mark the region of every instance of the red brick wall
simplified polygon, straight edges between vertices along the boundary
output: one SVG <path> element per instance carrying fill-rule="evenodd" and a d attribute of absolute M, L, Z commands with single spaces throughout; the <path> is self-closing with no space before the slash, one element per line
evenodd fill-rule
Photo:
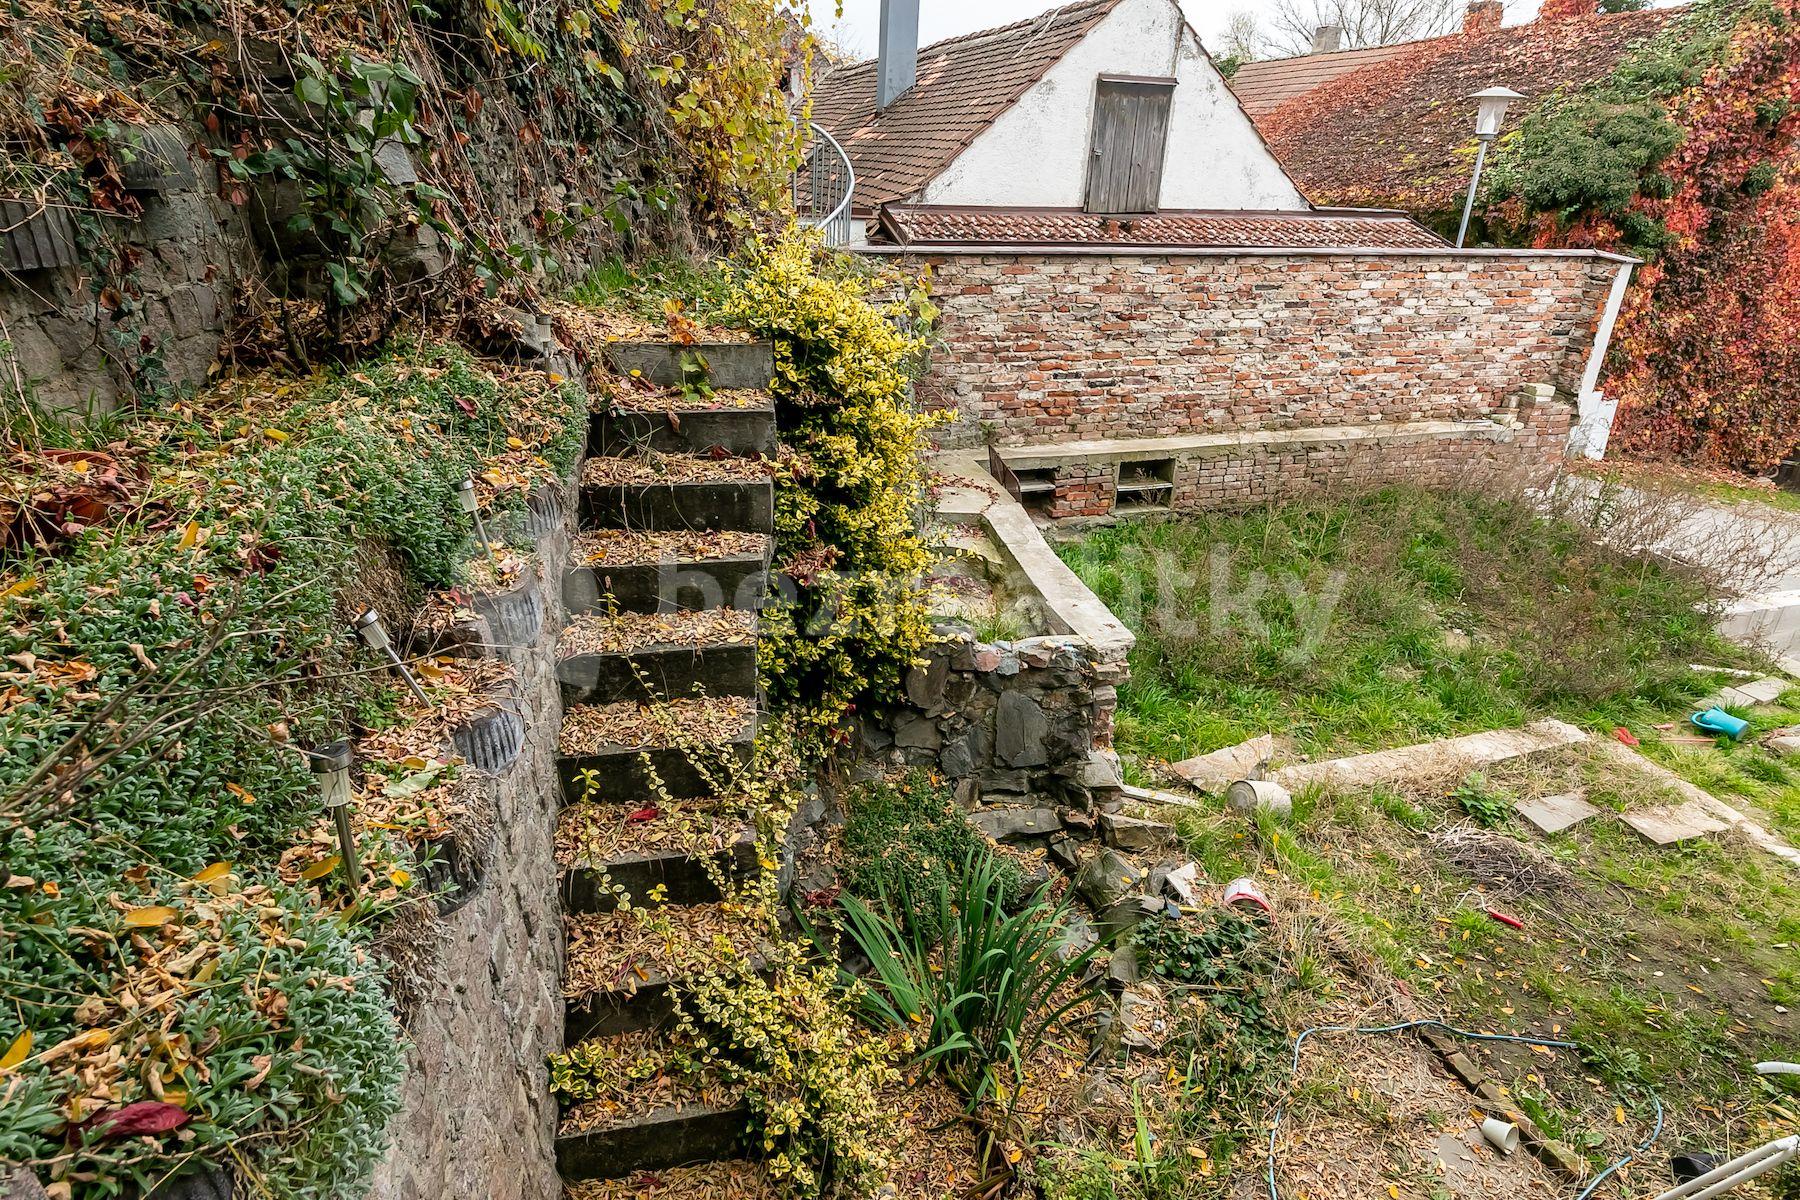
<path fill-rule="evenodd" d="M 1004 444 L 1486 417 L 1508 406 L 1525 384 L 1546 383 L 1573 397 L 1616 264 L 1598 258 L 1530 253 L 1493 257 L 1446 254 L 1390 256 L 1341 255 L 929 255 L 942 342 L 921 391 L 926 403 L 958 411 L 942 438 L 948 444 L 979 445 L 988 429 Z"/>

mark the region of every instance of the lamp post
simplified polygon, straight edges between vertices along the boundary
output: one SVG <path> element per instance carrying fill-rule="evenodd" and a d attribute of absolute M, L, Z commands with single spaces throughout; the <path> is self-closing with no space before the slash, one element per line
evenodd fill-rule
<path fill-rule="evenodd" d="M 352 895 L 360 890 L 361 870 L 350 820 L 351 787 L 350 776 L 353 754 L 349 741 L 340 740 L 309 754 L 311 768 L 318 781 L 323 807 L 332 815 L 339 843 L 341 864 Z"/>
<path fill-rule="evenodd" d="M 353 621 L 353 628 L 368 648 L 385 654 L 393 668 L 397 670 L 420 703 L 429 706 L 430 701 L 417 681 L 393 647 L 378 612 L 372 608 L 363 610 Z"/>
<path fill-rule="evenodd" d="M 477 537 L 485 553 L 491 558 L 493 550 L 481 513 L 475 484 L 472 478 L 465 478 L 458 486 L 458 500 L 461 510 L 471 516 Z"/>
<path fill-rule="evenodd" d="M 1505 87 L 1495 86 L 1477 92 L 1468 98 L 1478 101 L 1476 129 L 1478 152 L 1455 245 L 1463 248 L 1485 162 L 1488 145 L 1497 138 L 1507 110 L 1512 101 L 1526 98 L 1522 94 Z"/>

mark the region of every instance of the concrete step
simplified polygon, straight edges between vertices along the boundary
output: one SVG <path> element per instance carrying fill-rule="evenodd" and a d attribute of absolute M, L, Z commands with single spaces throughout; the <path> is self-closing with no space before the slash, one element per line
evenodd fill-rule
<path fill-rule="evenodd" d="M 621 891 L 636 906 L 704 904 L 724 899 L 720 884 L 748 876 L 758 867 L 755 833 L 744 800 L 706 799 L 617 804 L 582 803 L 564 808 L 559 815 L 556 844 L 565 913 L 607 913 L 617 908 Z"/>
<path fill-rule="evenodd" d="M 557 671 L 565 705 L 591 705 L 630 701 L 672 700 L 700 696 L 756 696 L 758 688 L 756 626 L 753 613 L 724 609 L 660 614 L 587 614 L 574 618 L 559 637 Z"/>
<path fill-rule="evenodd" d="M 766 461 L 750 457 L 648 456 L 640 458 L 592 457 L 582 467 L 580 513 L 582 528 L 666 531 L 730 530 L 769 534 L 774 531 L 772 468 Z"/>
<path fill-rule="evenodd" d="M 722 961 L 739 959 L 760 965 L 766 960 L 768 926 L 736 905 L 722 902 L 651 910 L 647 912 L 620 910 L 603 914 L 582 914 L 565 917 L 567 944 L 565 1045 L 572 1045 L 588 1038 L 663 1027 L 673 1014 L 674 994 L 683 979 Z"/>
<path fill-rule="evenodd" d="M 725 390 L 703 395 L 686 394 L 678 389 L 641 389 L 628 387 L 617 389 L 611 397 L 597 397 L 589 422 L 588 451 L 591 455 L 630 456 L 647 450 L 665 453 L 704 454 L 715 449 L 738 455 L 774 457 L 777 443 L 774 404 L 767 391 Z"/>
<path fill-rule="evenodd" d="M 618 610 L 645 613 L 683 609 L 702 610 L 723 607 L 752 610 L 762 605 L 774 541 L 765 534 L 726 530 L 710 532 L 636 532 L 624 530 L 598 530 L 581 534 L 574 547 L 571 568 L 564 576 L 563 594 L 567 610 L 572 614 Z"/>
<path fill-rule="evenodd" d="M 573 1183 L 565 1188 L 563 1200 L 781 1200 L 784 1194 L 775 1187 L 763 1165 L 743 1158 L 669 1169 L 655 1168 L 616 1180 L 592 1180 Z"/>
<path fill-rule="evenodd" d="M 693 1104 L 657 1110 L 626 1125 L 558 1136 L 556 1144 L 558 1170 L 565 1182 L 628 1177 L 641 1173 L 728 1159 L 743 1152 L 750 1119 L 749 1106 L 741 1100 L 728 1108 Z M 614 1191 L 568 1189 L 567 1198 L 590 1196 L 640 1198 L 647 1195 L 679 1196 L 685 1193 L 649 1190 L 649 1182 L 640 1179 L 633 1182 L 644 1190 Z M 739 1193 L 690 1192 L 692 1196 L 727 1195 L 736 1200 Z"/>
<path fill-rule="evenodd" d="M 685 345 L 664 341 L 620 341 L 606 343 L 602 348 L 607 365 L 618 375 L 640 378 L 661 387 L 678 387 L 701 376 L 715 389 L 767 389 L 774 377 L 773 346 L 767 342 L 719 342 Z"/>
<path fill-rule="evenodd" d="M 650 705 L 628 702 L 605 705 L 575 705 L 567 707 L 559 734 L 559 775 L 565 804 L 588 802 L 631 804 L 636 809 L 659 795 L 678 800 L 709 797 L 732 786 L 732 781 L 750 761 L 757 727 L 756 702 L 745 696 L 689 698 Z"/>
<path fill-rule="evenodd" d="M 558 1166 L 565 1181 L 628 1177 L 642 1171 L 728 1159 L 740 1154 L 749 1119 L 741 1090 L 724 1083 L 716 1073 L 687 1064 L 663 1036 L 647 1030 L 592 1040 L 572 1047 L 592 1094 L 568 1106 L 559 1123 L 557 1143 Z"/>

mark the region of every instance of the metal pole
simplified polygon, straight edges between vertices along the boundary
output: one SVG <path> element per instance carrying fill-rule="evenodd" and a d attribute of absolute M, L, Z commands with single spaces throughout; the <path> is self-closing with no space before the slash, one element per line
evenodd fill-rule
<path fill-rule="evenodd" d="M 1463 248 L 1484 166 L 1486 152 L 1490 138 L 1478 135 L 1479 141 L 1477 158 L 1467 195 L 1456 242 L 1456 248 Z"/>

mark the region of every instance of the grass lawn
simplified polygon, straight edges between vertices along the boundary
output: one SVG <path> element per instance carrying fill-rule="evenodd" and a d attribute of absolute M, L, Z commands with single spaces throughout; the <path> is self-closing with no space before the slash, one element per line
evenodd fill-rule
<path fill-rule="evenodd" d="M 1633 559 L 1601 547 L 1585 528 L 1540 518 L 1519 500 L 1391 487 L 1353 498 L 1307 499 L 1238 514 L 1204 514 L 1157 522 L 1132 521 L 1094 530 L 1058 548 L 1065 560 L 1138 635 L 1130 682 L 1120 692 L 1117 739 L 1134 772 L 1144 761 L 1180 759 L 1269 731 L 1288 741 L 1286 752 L 1316 757 L 1512 726 L 1550 714 L 1592 727 L 1651 725 L 1709 690 L 1687 664 L 1744 665 L 1748 656 L 1716 636 L 1702 607 L 1713 597 L 1703 581 L 1645 559 Z"/>
<path fill-rule="evenodd" d="M 1540 1125 L 1601 1166 L 1646 1137 L 1654 1118 L 1653 1092 L 1665 1105 L 1665 1134 L 1626 1188 L 1603 1195 L 1651 1195 L 1667 1186 L 1666 1159 L 1673 1147 L 1739 1151 L 1789 1131 L 1800 1111 L 1800 1089 L 1758 1079 L 1750 1065 L 1767 1057 L 1790 1058 L 1800 1041 L 1800 891 L 1792 869 L 1733 840 L 1657 849 L 1605 815 L 1548 839 L 1511 815 L 1486 830 L 1470 819 L 1457 796 L 1475 794 L 1504 803 L 1581 788 L 1603 810 L 1654 801 L 1653 787 L 1592 749 L 1578 749 L 1413 791 L 1301 794 L 1291 819 L 1248 821 L 1219 804 L 1187 813 L 1178 823 L 1185 845 L 1215 882 L 1249 873 L 1262 881 L 1275 903 L 1274 936 L 1282 949 L 1281 976 L 1270 985 L 1289 995 L 1286 1017 L 1296 1028 L 1329 1021 L 1362 1025 L 1431 1017 L 1465 1029 L 1568 1039 L 1590 1047 L 1590 1054 L 1471 1044 L 1467 1049 Z M 1326 1038 L 1310 1054 L 1293 1096 L 1292 1124 L 1344 1140 L 1315 1147 L 1303 1136 L 1283 1153 L 1284 1196 L 1350 1176 L 1352 1195 L 1447 1196 L 1429 1166 L 1434 1132 L 1464 1129 L 1466 1109 L 1440 1101 L 1404 1118 L 1405 1084 L 1386 1097 L 1371 1081 L 1369 1056 L 1421 1055 L 1411 1038 Z M 1231 1180 L 1261 1179 L 1262 1143 L 1243 1138 L 1224 1175 Z M 1247 1195 L 1189 1171 L 1159 1196 Z M 1234 1126 L 1261 1127 L 1265 1111 L 1211 1116 Z M 1520 920 L 1517 930 L 1490 917 L 1492 907 Z M 1453 832 L 1474 846 L 1456 852 L 1445 839 Z"/>

